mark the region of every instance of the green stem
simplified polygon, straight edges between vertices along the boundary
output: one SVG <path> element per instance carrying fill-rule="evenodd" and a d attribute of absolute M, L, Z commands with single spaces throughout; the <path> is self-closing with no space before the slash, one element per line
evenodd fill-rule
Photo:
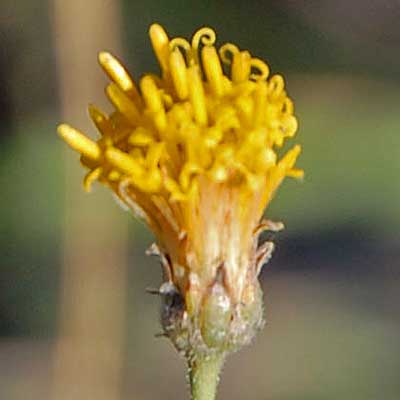
<path fill-rule="evenodd" d="M 226 355 L 219 353 L 207 356 L 195 357 L 188 362 L 189 370 L 189 380 L 192 400 L 215 400 L 219 377 L 223 363 Z"/>

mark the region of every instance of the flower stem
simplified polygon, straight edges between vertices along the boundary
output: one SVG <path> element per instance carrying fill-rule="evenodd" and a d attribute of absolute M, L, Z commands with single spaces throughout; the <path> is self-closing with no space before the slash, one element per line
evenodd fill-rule
<path fill-rule="evenodd" d="M 188 362 L 189 370 L 189 380 L 192 400 L 215 400 L 219 377 L 222 366 L 224 362 L 225 356 L 223 353 L 217 353 L 211 355 L 198 357 L 194 357 Z"/>

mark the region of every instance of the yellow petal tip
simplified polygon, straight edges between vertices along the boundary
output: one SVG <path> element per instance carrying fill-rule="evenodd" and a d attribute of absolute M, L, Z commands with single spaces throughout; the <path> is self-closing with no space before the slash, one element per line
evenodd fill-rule
<path fill-rule="evenodd" d="M 112 58 L 112 56 L 109 52 L 105 51 L 100 51 L 98 54 L 98 59 L 100 63 L 101 64 L 102 64 L 111 58 Z"/>
<path fill-rule="evenodd" d="M 64 139 L 68 134 L 68 132 L 71 127 L 67 124 L 64 123 L 57 126 L 57 131 L 60 136 Z"/>
<path fill-rule="evenodd" d="M 99 160 L 101 156 L 101 152 L 100 148 L 98 144 L 87 137 L 81 132 L 74 128 L 66 124 L 62 124 L 58 126 L 57 131 L 61 138 L 72 148 L 90 159 L 95 161 Z"/>

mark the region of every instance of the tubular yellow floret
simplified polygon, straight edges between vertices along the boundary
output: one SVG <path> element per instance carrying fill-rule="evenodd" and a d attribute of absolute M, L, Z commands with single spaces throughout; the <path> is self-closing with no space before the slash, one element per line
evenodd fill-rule
<path fill-rule="evenodd" d="M 176 49 L 171 52 L 169 61 L 171 74 L 174 85 L 175 90 L 177 95 L 180 100 L 185 100 L 188 96 L 187 68 L 184 58 L 179 49 Z"/>
<path fill-rule="evenodd" d="M 222 82 L 223 73 L 220 61 L 215 47 L 211 46 L 205 46 L 202 51 L 202 58 L 204 70 L 207 79 L 214 94 L 219 97 L 223 94 L 223 80 Z"/>
<path fill-rule="evenodd" d="M 215 31 L 208 27 L 204 27 L 196 31 L 192 39 L 191 46 L 193 50 L 193 58 L 195 63 L 199 65 L 198 55 L 200 48 L 200 44 L 203 44 L 205 46 L 211 46 L 215 43 L 216 39 L 216 36 Z"/>
<path fill-rule="evenodd" d="M 203 84 L 201 78 L 199 68 L 196 64 L 188 69 L 189 85 L 189 94 L 191 103 L 193 107 L 194 115 L 196 122 L 201 126 L 205 126 L 207 123 L 207 113 L 205 99 Z"/>
<path fill-rule="evenodd" d="M 238 52 L 233 55 L 232 70 L 232 81 L 236 83 L 247 81 L 249 77 L 251 69 L 251 58 L 250 53 L 246 51 L 241 51 L 243 52 Z"/>
<path fill-rule="evenodd" d="M 165 150 L 165 143 L 161 142 L 157 142 L 150 146 L 145 160 L 147 167 L 151 169 L 157 169 L 159 163 L 162 157 Z"/>
<path fill-rule="evenodd" d="M 265 112 L 267 101 L 267 84 L 264 82 L 258 82 L 255 91 L 255 104 L 253 118 L 254 126 L 263 126 L 265 123 L 265 116 L 266 112 Z"/>
<path fill-rule="evenodd" d="M 294 106 L 293 102 L 290 98 L 286 97 L 284 101 L 284 110 L 286 114 L 291 115 L 293 114 L 294 110 Z"/>
<path fill-rule="evenodd" d="M 294 165 L 297 158 L 301 151 L 301 146 L 299 145 L 295 145 L 292 149 L 288 151 L 279 163 L 283 165 L 286 169 L 287 170 L 292 169 Z"/>
<path fill-rule="evenodd" d="M 99 131 L 102 135 L 109 134 L 111 130 L 111 126 L 108 119 L 106 115 L 105 115 L 97 108 L 93 105 L 89 105 L 88 108 L 89 113 L 90 117 Z"/>
<path fill-rule="evenodd" d="M 269 68 L 267 64 L 261 60 L 257 58 L 252 58 L 251 61 L 251 69 L 254 69 L 258 72 L 252 72 L 250 75 L 250 79 L 259 80 L 265 80 L 268 78 L 269 72 Z"/>
<path fill-rule="evenodd" d="M 227 43 L 220 47 L 219 51 L 219 55 L 221 59 L 221 61 L 225 64 L 230 65 L 232 62 L 234 55 L 239 52 L 239 48 L 235 45 L 231 43 Z"/>
<path fill-rule="evenodd" d="M 211 46 L 215 43 L 216 39 L 216 35 L 214 30 L 208 27 L 204 27 L 199 29 L 198 29 L 193 36 L 192 41 L 192 47 L 195 51 L 199 49 L 200 42 L 201 43 L 206 46 Z"/>
<path fill-rule="evenodd" d="M 304 170 L 295 168 L 291 168 L 287 173 L 287 176 L 298 179 L 302 179 L 304 176 Z"/>
<path fill-rule="evenodd" d="M 161 96 L 160 91 L 157 87 L 152 76 L 147 75 L 142 78 L 140 85 L 145 104 L 148 110 L 152 115 L 153 120 L 155 126 L 160 133 L 164 132 L 167 123 L 165 114 L 165 110 L 163 104 Z"/>
<path fill-rule="evenodd" d="M 136 176 L 140 176 L 143 174 L 143 170 L 129 155 L 122 151 L 118 149 L 114 148 L 108 148 L 105 152 L 105 157 L 108 162 L 112 165 L 117 168 L 121 171 L 129 175 Z"/>
<path fill-rule="evenodd" d="M 286 117 L 283 122 L 284 124 L 284 132 L 286 137 L 293 137 L 297 131 L 298 125 L 297 118 L 292 115 L 290 115 Z"/>
<path fill-rule="evenodd" d="M 141 147 L 149 145 L 153 143 L 154 139 L 150 132 L 142 127 L 138 127 L 128 138 L 128 143 L 133 146 L 137 146 Z"/>
<path fill-rule="evenodd" d="M 135 105 L 129 97 L 115 84 L 111 83 L 106 87 L 106 93 L 111 101 L 118 111 L 119 111 L 124 115 L 131 124 L 136 125 L 139 123 L 140 119 L 139 113 Z"/>
<path fill-rule="evenodd" d="M 83 182 L 83 186 L 85 190 L 85 191 L 89 192 L 91 191 L 91 187 L 94 182 L 99 179 L 103 171 L 103 169 L 102 167 L 98 167 L 93 170 L 89 171 L 85 176 Z"/>
<path fill-rule="evenodd" d="M 124 91 L 128 92 L 132 90 L 134 85 L 132 80 L 126 70 L 114 56 L 107 52 L 100 52 L 98 56 L 99 62 L 102 67 L 109 77 L 113 81 Z"/>
<path fill-rule="evenodd" d="M 158 24 L 152 24 L 149 30 L 149 33 L 152 45 L 155 53 L 160 65 L 164 72 L 168 70 L 169 43 L 168 37 L 164 29 Z"/>
<path fill-rule="evenodd" d="M 101 150 L 97 143 L 96 143 L 87 137 L 79 131 L 66 124 L 61 124 L 58 128 L 58 132 L 61 137 L 70 145 L 70 147 L 82 154 L 88 158 L 94 161 L 98 161 L 101 156 Z"/>
<path fill-rule="evenodd" d="M 269 88 L 268 86 L 269 91 L 269 95 L 274 99 L 281 95 L 284 89 L 284 80 L 282 76 L 277 74 L 273 76 L 272 76 L 269 81 Z"/>
<path fill-rule="evenodd" d="M 160 111 L 163 107 L 159 89 L 157 87 L 152 77 L 147 75 L 142 78 L 140 82 L 140 86 L 143 98 L 147 107 L 150 111 L 155 112 Z"/>

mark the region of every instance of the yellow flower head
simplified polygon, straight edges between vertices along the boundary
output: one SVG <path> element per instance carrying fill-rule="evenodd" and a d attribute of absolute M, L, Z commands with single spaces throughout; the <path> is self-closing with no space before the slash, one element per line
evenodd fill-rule
<path fill-rule="evenodd" d="M 150 38 L 161 69 L 161 75 L 149 74 L 142 77 L 138 87 L 121 63 L 109 53 L 99 53 L 99 62 L 112 81 L 105 91 L 116 110 L 108 116 L 90 105 L 89 113 L 101 136 L 96 143 L 69 125 L 60 125 L 58 130 L 63 139 L 82 155 L 82 164 L 90 170 L 83 181 L 88 191 L 93 181 L 98 180 L 111 188 L 118 197 L 148 224 L 157 237 L 165 271 L 166 285 L 162 291 L 168 305 L 177 296 L 181 299 L 180 320 L 176 320 L 176 311 L 166 306 L 163 316 L 164 329 L 180 349 L 184 349 L 188 341 L 198 340 L 197 346 L 235 346 L 250 339 L 250 333 L 244 337 L 240 332 L 247 323 L 252 329 L 260 324 L 260 316 L 253 316 L 253 309 L 260 311 L 257 277 L 260 265 L 271 247 L 257 248 L 257 238 L 261 230 L 276 227 L 260 221 L 265 208 L 285 176 L 302 177 L 303 171 L 293 168 L 301 146 L 295 146 L 280 158 L 276 150 L 297 133 L 297 121 L 293 113 L 293 104 L 286 93 L 282 76 L 270 74 L 268 65 L 230 42 L 217 49 L 215 32 L 209 28 L 202 28 L 193 35 L 191 42 L 181 38 L 170 39 L 162 27 L 154 23 L 150 28 Z"/>

